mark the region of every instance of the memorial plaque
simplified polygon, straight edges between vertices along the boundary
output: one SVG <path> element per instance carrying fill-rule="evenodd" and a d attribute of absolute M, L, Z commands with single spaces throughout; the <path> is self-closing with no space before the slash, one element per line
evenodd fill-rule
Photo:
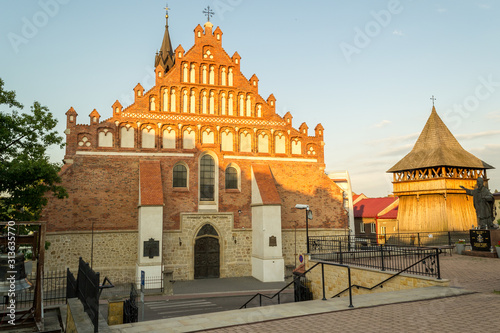
<path fill-rule="evenodd" d="M 276 247 L 277 245 L 277 238 L 274 236 L 270 236 L 269 239 L 269 246 L 272 247 Z"/>
<path fill-rule="evenodd" d="M 481 230 L 471 229 L 470 232 L 470 240 L 471 246 L 473 251 L 490 251 L 491 243 L 490 230 Z"/>
<path fill-rule="evenodd" d="M 156 241 L 152 238 L 150 238 L 149 241 L 144 241 L 144 245 L 143 256 L 145 257 L 154 258 L 155 256 L 159 256 L 159 241 Z"/>

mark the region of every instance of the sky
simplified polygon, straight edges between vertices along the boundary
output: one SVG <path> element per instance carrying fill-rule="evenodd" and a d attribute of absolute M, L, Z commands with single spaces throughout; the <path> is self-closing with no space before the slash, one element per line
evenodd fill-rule
<path fill-rule="evenodd" d="M 231 56 L 236 50 L 241 57 L 241 71 L 248 79 L 255 73 L 259 79 L 259 93 L 265 100 L 272 92 L 277 99 L 276 110 L 282 116 L 290 110 L 295 128 L 305 121 L 311 130 L 320 122 L 324 127 L 326 172 L 348 170 L 354 192 L 374 197 L 392 194 L 392 174 L 385 173 L 412 149 L 432 110 L 432 95 L 439 115 L 464 148 L 493 167 L 500 167 L 500 3 L 493 0 L 449 0 L 445 1 L 415 0 L 314 1 L 276 0 L 169 0 L 169 28 L 173 49 L 181 44 L 186 51 L 194 44 L 194 28 L 208 21 L 202 12 L 209 5 L 216 14 L 209 20 L 223 31 L 222 45 Z M 104 120 L 112 115 L 111 105 L 118 99 L 125 107 L 133 102 L 133 89 L 139 81 L 147 91 L 154 83 L 154 57 L 162 42 L 165 22 L 165 2 L 157 0 L 102 1 L 52 0 L 2 0 L 0 15 L 0 76 L 5 82 L 5 89 L 14 90 L 26 113 L 35 100 L 47 106 L 59 121 L 57 129 L 63 135 L 66 122 L 65 112 L 73 106 L 79 115 L 78 123 L 89 124 L 88 116 L 95 107 Z M 500 171 L 488 170 L 490 190 L 500 189 Z M 49 152 L 53 161 L 62 162 L 64 151 L 53 147 Z"/>

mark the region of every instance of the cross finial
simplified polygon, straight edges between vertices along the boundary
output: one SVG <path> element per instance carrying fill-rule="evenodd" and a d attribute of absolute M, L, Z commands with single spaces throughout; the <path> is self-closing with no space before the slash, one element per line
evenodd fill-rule
<path fill-rule="evenodd" d="M 168 18 L 169 16 L 168 15 L 168 11 L 171 9 L 168 7 L 168 3 L 167 3 L 165 8 L 164 9 L 166 10 L 166 14 L 165 17 Z"/>
<path fill-rule="evenodd" d="M 206 16 L 207 14 L 208 21 L 210 21 L 210 17 L 214 15 L 214 13 L 211 9 L 210 6 L 207 6 L 206 10 L 205 8 L 203 12 Z"/>
<path fill-rule="evenodd" d="M 434 102 L 436 99 L 433 94 L 432 97 L 430 99 L 432 100 L 433 106 L 434 108 Z"/>

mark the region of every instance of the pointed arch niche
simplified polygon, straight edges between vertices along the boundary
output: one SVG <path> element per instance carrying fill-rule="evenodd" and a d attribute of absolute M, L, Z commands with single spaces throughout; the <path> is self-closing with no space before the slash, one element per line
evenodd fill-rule
<path fill-rule="evenodd" d="M 166 149 L 175 149 L 176 147 L 176 136 L 175 129 L 171 128 L 173 127 L 168 126 L 163 132 L 163 148 Z"/>
<path fill-rule="evenodd" d="M 251 152 L 252 150 L 252 136 L 250 132 L 246 130 L 245 130 L 240 133 L 240 152 Z"/>
<path fill-rule="evenodd" d="M 221 150 L 224 151 L 233 151 L 234 149 L 234 135 L 232 131 L 227 128 L 221 133 Z"/>
<path fill-rule="evenodd" d="M 155 138 L 156 138 L 155 134 L 155 130 L 149 125 L 148 125 L 142 129 L 142 139 L 141 137 L 142 144 L 142 148 L 155 148 Z"/>
<path fill-rule="evenodd" d="M 195 134 L 194 130 L 190 127 L 187 127 L 183 132 L 183 148 L 186 149 L 194 149 L 195 147 Z"/>
<path fill-rule="evenodd" d="M 275 153 L 278 154 L 286 154 L 286 140 L 284 135 L 280 132 L 276 134 L 275 139 Z"/>
<path fill-rule="evenodd" d="M 134 148 L 135 146 L 134 141 L 135 143 L 135 133 L 134 128 L 133 128 L 128 124 L 125 126 L 121 127 L 120 132 L 120 147 L 123 148 Z"/>

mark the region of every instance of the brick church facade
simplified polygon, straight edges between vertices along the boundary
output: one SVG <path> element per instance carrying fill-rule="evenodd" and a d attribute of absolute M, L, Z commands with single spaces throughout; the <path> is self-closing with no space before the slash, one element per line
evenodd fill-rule
<path fill-rule="evenodd" d="M 195 44 L 186 52 L 182 46 L 172 49 L 167 23 L 161 49 L 155 59 L 155 85 L 147 91 L 139 84 L 134 88 L 135 103 L 124 108 L 118 100 L 113 104 L 111 117 L 103 120 L 96 110 L 90 112 L 90 125 L 77 124 L 78 113 L 71 107 L 67 113 L 65 166 L 61 169 L 62 185 L 68 190 L 69 198 L 61 200 L 51 199 L 44 211 L 44 219 L 49 223 L 47 240 L 52 243 L 47 253 L 46 268 L 75 267 L 79 256 L 93 263 L 93 268 L 114 282 L 129 281 L 143 270 L 150 276 L 159 276 L 162 271 L 173 270 L 173 278 L 179 280 L 213 277 L 253 276 L 263 281 L 283 281 L 285 265 L 296 265 L 298 254 L 305 252 L 305 211 L 296 209 L 295 204 L 308 204 L 315 215 L 309 222 L 309 235 L 331 235 L 345 232 L 347 217 L 343 207 L 343 191 L 325 174 L 323 128 L 319 123 L 311 134 L 305 122 L 294 129 L 290 112 L 281 118 L 276 112 L 276 99 L 272 94 L 265 99 L 259 95 L 257 75 L 246 78 L 240 71 L 241 59 L 237 52 L 230 57 L 222 47 L 222 30 L 208 22 L 203 27 L 199 25 L 194 30 Z"/>

